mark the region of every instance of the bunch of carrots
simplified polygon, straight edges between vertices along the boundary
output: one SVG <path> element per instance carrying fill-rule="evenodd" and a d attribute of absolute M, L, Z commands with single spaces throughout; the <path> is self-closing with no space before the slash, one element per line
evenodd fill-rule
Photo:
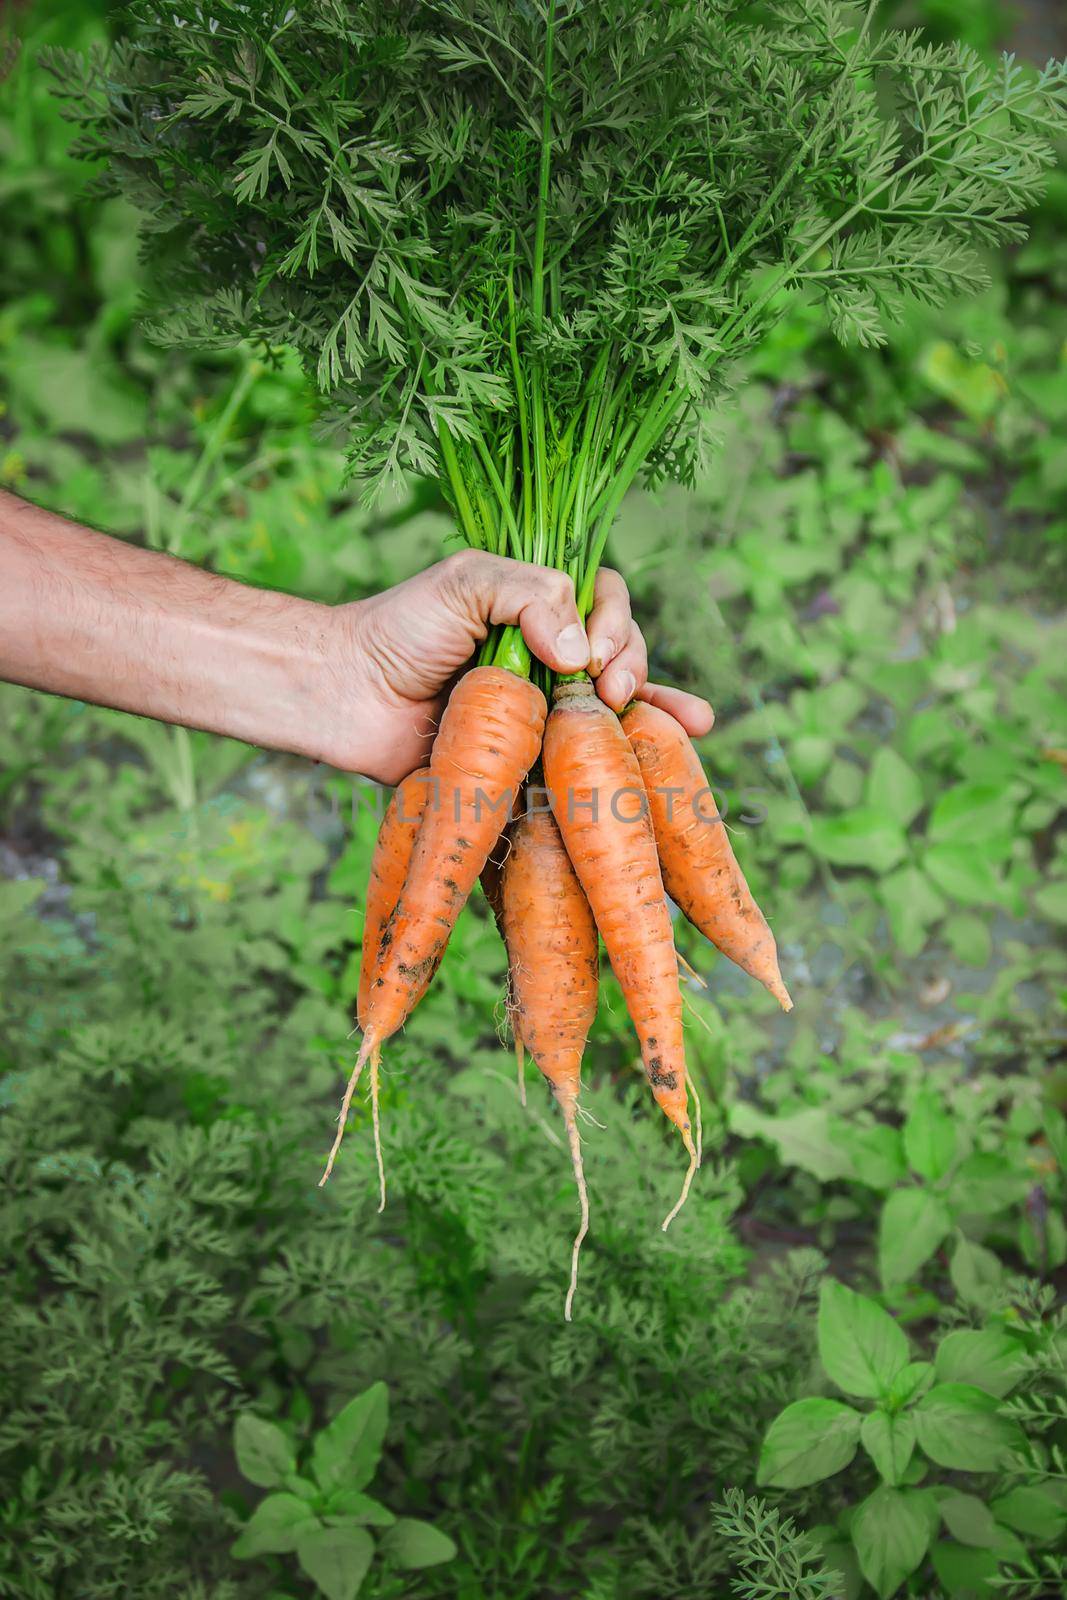
<path fill-rule="evenodd" d="M 603 942 L 637 1034 L 652 1095 L 679 1132 L 689 1160 L 681 1195 L 662 1225 L 666 1228 L 683 1204 L 700 1160 L 699 1107 L 686 1064 L 680 982 L 667 895 L 720 951 L 765 985 L 787 1010 L 792 1006 L 779 971 L 775 941 L 739 867 L 695 749 L 681 725 L 666 711 L 636 700 L 619 717 L 601 701 L 584 673 L 557 681 L 551 703 L 531 679 L 493 663 L 472 668 L 455 687 L 440 723 L 429 763 L 400 784 L 381 825 L 368 886 L 358 1004 L 363 1043 L 347 1086 L 323 1184 L 334 1166 L 354 1091 L 368 1062 L 382 1205 L 386 1202 L 377 1104 L 381 1049 L 410 1016 L 433 979 L 461 910 L 480 878 L 506 945 L 509 965 L 508 1008 L 519 1064 L 528 1053 L 548 1082 L 564 1118 L 581 1206 L 564 1314 L 570 1319 L 589 1211 L 577 1119 L 583 1056 L 598 1002 L 599 938 Z"/>

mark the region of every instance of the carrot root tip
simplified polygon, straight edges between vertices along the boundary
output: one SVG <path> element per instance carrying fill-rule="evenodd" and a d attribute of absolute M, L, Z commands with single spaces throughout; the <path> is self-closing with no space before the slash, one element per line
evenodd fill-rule
<path fill-rule="evenodd" d="M 682 1131 L 683 1142 L 689 1156 L 689 1163 L 679 1198 L 662 1223 L 662 1231 L 666 1232 L 672 1222 L 684 1206 L 688 1198 L 693 1178 L 699 1162 L 698 1151 L 687 1129 Z"/>
<path fill-rule="evenodd" d="M 589 1222 L 589 1207 L 580 1140 L 574 1105 L 565 1110 L 566 1127 L 580 1207 L 580 1224 L 573 1243 L 570 1280 L 564 1308 L 564 1318 L 567 1323 L 572 1320 L 573 1304 L 578 1281 L 579 1259 L 582 1244 L 588 1232 Z"/>
<path fill-rule="evenodd" d="M 386 1203 L 386 1184 L 380 1132 L 379 1101 L 379 1078 L 380 1050 L 374 1046 L 371 1056 L 371 1081 L 372 1113 L 374 1144 L 379 1180 L 380 1203 L 378 1209 L 379 1214 L 384 1211 Z"/>
<path fill-rule="evenodd" d="M 377 1054 L 373 1041 L 369 1036 L 365 1036 L 355 1065 L 348 1081 L 339 1114 L 337 1132 L 327 1160 L 326 1166 L 318 1186 L 323 1187 L 331 1175 L 343 1137 L 353 1096 L 368 1057 L 373 1050 Z"/>

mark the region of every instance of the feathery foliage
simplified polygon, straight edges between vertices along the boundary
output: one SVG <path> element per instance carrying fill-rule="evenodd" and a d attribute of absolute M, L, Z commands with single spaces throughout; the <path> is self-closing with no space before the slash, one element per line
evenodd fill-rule
<path fill-rule="evenodd" d="M 223 345 L 246 339 L 295 345 L 316 375 L 329 415 L 344 431 L 352 470 L 372 486 L 397 473 L 440 477 L 469 543 L 570 569 L 586 598 L 620 499 L 641 470 L 687 480 L 701 451 L 707 409 L 728 383 L 731 369 L 780 316 L 787 291 L 815 291 L 838 338 L 871 346 L 910 297 L 934 304 L 984 282 L 975 247 L 1021 236 L 1018 213 L 1039 195 L 1055 135 L 1067 128 L 1064 67 L 1033 74 L 1009 58 L 992 68 L 964 45 L 929 46 L 910 33 L 873 34 L 873 10 L 830 0 L 773 0 L 757 9 L 736 0 L 444 0 L 227 4 L 132 5 L 131 36 L 106 59 L 54 54 L 51 64 L 86 152 L 107 158 L 105 182 L 142 208 L 161 337 Z"/>

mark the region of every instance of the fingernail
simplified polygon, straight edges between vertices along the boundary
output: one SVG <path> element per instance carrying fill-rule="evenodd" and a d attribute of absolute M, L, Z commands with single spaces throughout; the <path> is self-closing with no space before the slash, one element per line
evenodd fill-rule
<path fill-rule="evenodd" d="M 619 691 L 619 696 L 622 706 L 628 704 L 633 697 L 636 689 L 636 680 L 634 674 L 627 669 L 623 669 L 618 675 Z"/>
<path fill-rule="evenodd" d="M 607 638 L 600 644 L 595 657 L 590 661 L 589 668 L 591 674 L 596 677 L 614 657 L 618 647 L 613 639 Z"/>
<path fill-rule="evenodd" d="M 562 630 L 557 637 L 556 646 L 559 659 L 565 665 L 576 669 L 585 666 L 589 658 L 589 645 L 584 629 L 578 624 L 571 624 Z"/>

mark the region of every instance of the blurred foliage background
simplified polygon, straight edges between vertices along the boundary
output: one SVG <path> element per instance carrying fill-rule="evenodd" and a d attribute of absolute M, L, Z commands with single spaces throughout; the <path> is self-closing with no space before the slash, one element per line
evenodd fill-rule
<path fill-rule="evenodd" d="M 802 305 L 763 352 L 738 405 L 718 419 L 723 449 L 697 490 L 631 498 L 613 540 L 660 673 L 711 696 L 719 719 L 703 755 L 728 804 L 738 856 L 774 922 L 797 1011 L 788 1019 L 681 924 L 678 945 L 708 985 L 688 988 L 689 1040 L 710 1154 L 689 1206 L 667 1237 L 657 1223 L 677 1185 L 677 1153 L 648 1107 L 621 1001 L 609 977 L 589 1057 L 585 1144 L 593 1213 L 574 1325 L 559 1315 L 575 1207 L 560 1131 L 540 1090 L 524 1113 L 491 1020 L 502 1002 L 503 955 L 483 905 L 466 911 L 434 989 L 388 1060 L 384 1107 L 391 1204 L 379 1218 L 363 1111 L 329 1190 L 314 1187 L 351 1047 L 347 1036 L 360 949 L 360 906 L 380 799 L 370 787 L 277 755 L 9 688 L 0 690 L 0 1260 L 7 1308 L 0 1346 L 0 1595 L 26 1600 L 275 1600 L 354 1594 L 351 1565 L 312 1579 L 284 1547 L 248 1558 L 230 1550 L 259 1495 L 237 1469 L 232 1430 L 239 1414 L 270 1420 L 300 1453 L 319 1426 L 377 1379 L 389 1385 L 391 1419 L 373 1490 L 395 1513 L 430 1520 L 457 1543 L 455 1560 L 418 1574 L 378 1559 L 358 1590 L 369 1597 L 812 1597 L 868 1594 L 851 1539 L 853 1507 L 879 1480 L 867 1456 L 813 1488 L 756 1490 L 760 1441 L 783 1404 L 828 1387 L 815 1361 L 817 1290 L 830 1274 L 888 1307 L 924 1353 L 954 1329 L 1010 1338 L 1020 1361 L 1003 1403 L 1027 1440 L 991 1472 L 929 1468 L 929 1553 L 886 1594 L 1060 1596 L 1067 1585 L 1065 1262 L 1067 783 L 1067 171 L 1056 172 L 1027 244 L 991 264 L 993 287 L 977 302 L 908 318 L 884 353 L 844 354 Z M 90 46 L 107 38 L 107 7 L 52 1 L 7 12 L 0 56 L 0 484 L 60 512 L 242 578 L 332 602 L 359 598 L 438 558 L 450 525 L 424 486 L 369 515 L 315 430 L 315 402 L 296 366 L 156 350 L 138 329 L 137 230 L 121 203 L 95 201 L 36 58 L 43 45 Z M 1067 48 L 1061 9 L 984 0 L 886 4 L 886 18 L 1037 58 Z"/>

